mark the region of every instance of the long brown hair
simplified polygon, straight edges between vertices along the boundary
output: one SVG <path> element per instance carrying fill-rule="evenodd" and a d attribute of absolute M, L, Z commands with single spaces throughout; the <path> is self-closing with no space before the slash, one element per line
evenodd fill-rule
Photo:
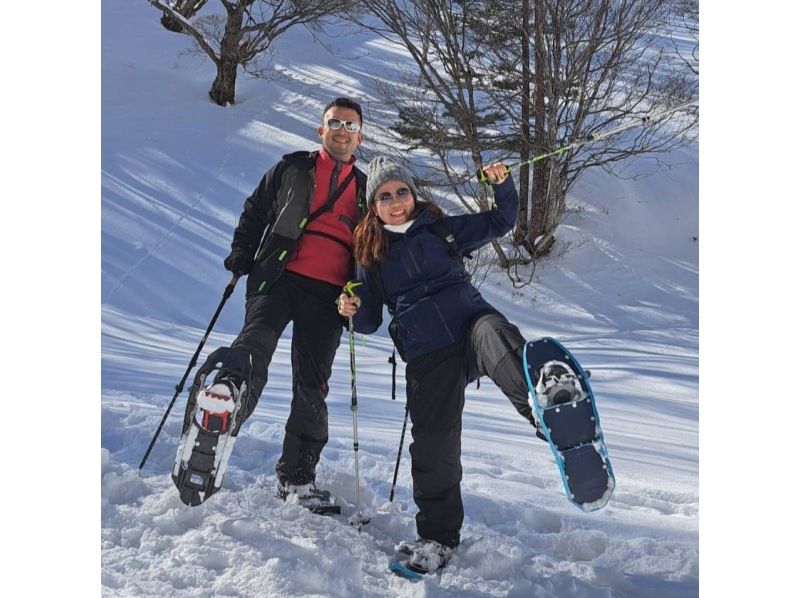
<path fill-rule="evenodd" d="M 356 227 L 354 233 L 354 246 L 353 250 L 357 263 L 366 269 L 370 269 L 376 263 L 382 261 L 385 257 L 388 246 L 388 236 L 384 228 L 383 222 L 379 218 L 376 211 L 376 204 L 372 200 L 367 214 Z M 438 221 L 446 216 L 439 206 L 432 202 L 417 202 L 412 218 L 416 218 L 420 212 L 425 211 L 431 212 Z"/>

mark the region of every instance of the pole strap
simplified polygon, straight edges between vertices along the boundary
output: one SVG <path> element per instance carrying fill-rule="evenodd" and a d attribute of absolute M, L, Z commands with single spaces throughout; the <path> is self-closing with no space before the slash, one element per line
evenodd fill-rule
<path fill-rule="evenodd" d="M 395 355 L 396 355 L 396 351 L 394 348 L 391 356 L 388 360 L 388 363 L 392 364 L 392 386 L 391 399 L 394 401 L 396 398 L 396 373 L 397 363 Z"/>

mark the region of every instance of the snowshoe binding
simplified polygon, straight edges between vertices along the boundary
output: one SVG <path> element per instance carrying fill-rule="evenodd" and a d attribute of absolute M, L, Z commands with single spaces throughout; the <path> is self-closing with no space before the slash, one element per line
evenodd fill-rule
<path fill-rule="evenodd" d="M 172 478 L 179 491 L 181 500 L 187 505 L 194 506 L 201 504 L 219 489 L 241 424 L 250 378 L 251 366 L 249 353 L 241 350 L 229 348 L 220 348 L 213 352 L 196 374 L 187 403 L 182 434 L 177 451 Z M 217 372 L 211 385 L 204 387 L 207 378 L 213 371 Z"/>
<path fill-rule="evenodd" d="M 454 552 L 454 548 L 442 544 L 436 541 L 428 539 L 419 539 L 413 543 L 402 543 L 396 547 L 396 552 L 389 564 L 389 569 L 397 575 L 415 581 L 422 580 L 424 576 L 437 572 L 447 565 Z"/>
<path fill-rule="evenodd" d="M 303 507 L 316 514 L 327 515 L 336 515 L 341 513 L 341 506 L 334 504 L 330 491 L 317 489 L 313 482 L 308 484 L 300 485 L 296 485 L 288 483 L 282 483 L 279 481 L 277 489 L 277 496 L 286 502 L 298 504 Z"/>
<path fill-rule="evenodd" d="M 575 374 L 568 365 L 560 361 L 555 360 L 545 363 L 541 368 L 535 390 L 535 394 L 540 407 L 545 408 L 580 400 L 584 397 L 584 393 Z"/>

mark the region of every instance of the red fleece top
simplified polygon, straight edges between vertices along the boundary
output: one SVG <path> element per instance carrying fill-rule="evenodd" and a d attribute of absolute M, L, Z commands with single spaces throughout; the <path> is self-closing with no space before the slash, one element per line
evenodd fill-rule
<path fill-rule="evenodd" d="M 357 192 L 357 182 L 354 176 L 348 186 L 335 202 L 331 210 L 324 213 L 308 225 L 300 240 L 294 256 L 287 262 L 286 269 L 301 275 L 343 287 L 351 277 L 353 237 L 353 230 L 347 221 L 354 226 L 357 218 L 356 196 Z M 332 177 L 337 161 L 328 154 L 324 148 L 320 148 L 315 165 L 315 186 L 309 214 L 324 206 L 327 202 L 332 181 Z M 356 159 L 354 155 L 348 163 L 339 163 L 340 171 L 333 185 L 336 189 L 352 171 Z"/>

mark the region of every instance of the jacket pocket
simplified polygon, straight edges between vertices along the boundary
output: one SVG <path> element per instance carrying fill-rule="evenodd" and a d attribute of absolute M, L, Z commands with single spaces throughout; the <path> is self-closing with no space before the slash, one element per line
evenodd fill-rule
<path fill-rule="evenodd" d="M 267 292 L 271 286 L 282 274 L 287 262 L 294 252 L 298 241 L 281 235 L 272 234 L 257 255 L 255 264 L 248 278 L 246 296 L 250 296 Z"/>

